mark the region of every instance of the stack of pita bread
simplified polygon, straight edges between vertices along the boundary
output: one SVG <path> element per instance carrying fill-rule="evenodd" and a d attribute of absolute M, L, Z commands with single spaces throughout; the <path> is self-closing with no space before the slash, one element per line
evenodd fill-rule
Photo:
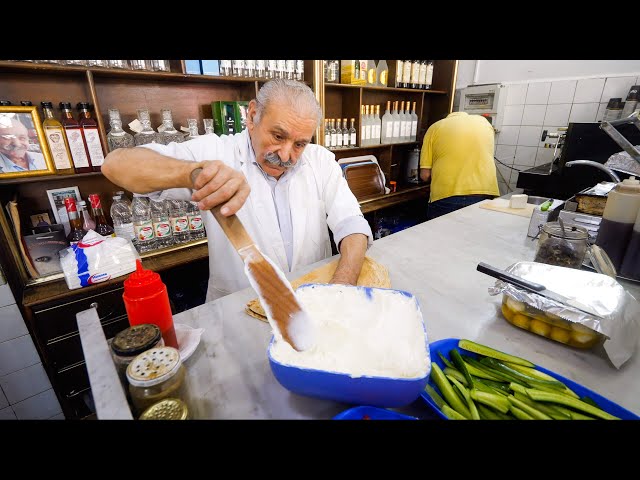
<path fill-rule="evenodd" d="M 358 286 L 362 286 L 382 288 L 391 288 L 391 285 L 388 271 L 385 267 L 366 256 L 362 268 L 357 284 Z M 336 259 L 292 281 L 291 283 L 294 290 L 300 285 L 308 283 L 329 283 L 338 265 L 339 259 Z M 258 298 L 255 298 L 247 303 L 245 310 L 247 314 L 266 322 L 267 320 L 266 314 Z"/>

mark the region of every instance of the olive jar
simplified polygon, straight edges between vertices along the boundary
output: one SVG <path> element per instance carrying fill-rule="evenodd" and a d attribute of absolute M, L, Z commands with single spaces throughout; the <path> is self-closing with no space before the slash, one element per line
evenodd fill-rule
<path fill-rule="evenodd" d="M 111 355 L 124 388 L 128 388 L 128 381 L 126 375 L 126 370 L 128 366 L 135 357 L 141 353 L 152 348 L 165 346 L 159 327 L 153 324 L 140 324 L 126 328 L 115 335 L 110 344 L 111 350 Z"/>
<path fill-rule="evenodd" d="M 150 406 L 166 398 L 175 398 L 182 399 L 185 392 L 185 382 L 186 370 L 181 360 L 179 351 L 172 347 L 165 346 L 148 350 L 137 356 L 129 365 L 126 372 L 131 400 L 138 415 Z"/>
<path fill-rule="evenodd" d="M 588 231 L 582 227 L 574 226 L 562 228 L 558 222 L 548 222 L 542 225 L 534 262 L 579 269 L 582 265 L 588 249 Z"/>

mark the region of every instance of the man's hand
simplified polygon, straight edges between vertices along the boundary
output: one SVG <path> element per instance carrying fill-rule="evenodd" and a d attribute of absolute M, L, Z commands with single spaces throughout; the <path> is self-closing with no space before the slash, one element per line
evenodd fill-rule
<path fill-rule="evenodd" d="M 216 160 L 212 161 L 199 162 L 202 170 L 196 178 L 194 184 L 195 191 L 192 196 L 192 200 L 198 202 L 198 206 L 200 210 L 209 210 L 217 205 L 224 204 L 220 211 L 225 216 L 229 216 L 236 213 L 242 206 L 246 200 L 250 192 L 250 187 L 244 175 L 240 172 L 228 166 L 221 161 Z"/>

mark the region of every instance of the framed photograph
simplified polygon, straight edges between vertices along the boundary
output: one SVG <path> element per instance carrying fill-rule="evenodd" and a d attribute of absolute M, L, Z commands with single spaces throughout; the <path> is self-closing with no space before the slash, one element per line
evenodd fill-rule
<path fill-rule="evenodd" d="M 51 225 L 51 221 L 48 212 L 42 212 L 30 216 L 31 223 L 33 227 L 47 227 Z"/>
<path fill-rule="evenodd" d="M 49 152 L 39 114 L 36 106 L 0 106 L 0 179 L 19 177 L 39 176 L 55 174 L 55 166 Z"/>
<path fill-rule="evenodd" d="M 75 198 L 76 202 L 81 200 L 80 192 L 77 186 L 71 186 L 55 189 L 47 190 L 47 193 L 49 200 L 56 222 L 56 223 L 64 225 L 65 235 L 70 234 L 70 226 L 68 217 L 64 203 L 64 198 L 71 197 Z"/>

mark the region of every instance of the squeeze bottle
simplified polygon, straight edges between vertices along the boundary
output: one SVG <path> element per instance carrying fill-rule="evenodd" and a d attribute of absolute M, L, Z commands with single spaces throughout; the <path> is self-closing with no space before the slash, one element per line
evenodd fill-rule
<path fill-rule="evenodd" d="M 159 274 L 143 268 L 141 260 L 136 259 L 136 270 L 124 282 L 124 289 L 123 298 L 130 326 L 147 323 L 159 326 L 166 347 L 167 345 L 179 349 L 166 285 L 162 282 Z"/>

